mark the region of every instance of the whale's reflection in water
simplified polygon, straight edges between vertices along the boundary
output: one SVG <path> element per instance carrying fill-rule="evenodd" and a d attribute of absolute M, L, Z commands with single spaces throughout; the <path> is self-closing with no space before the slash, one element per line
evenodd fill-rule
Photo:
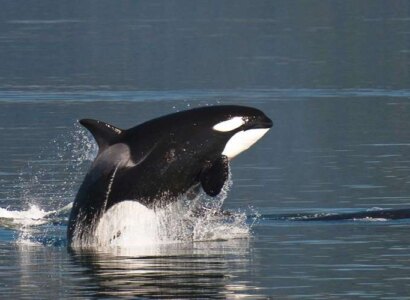
<path fill-rule="evenodd" d="M 259 289 L 240 278 L 245 278 L 250 263 L 249 248 L 249 240 L 245 239 L 240 240 L 166 244 L 132 248 L 115 248 L 100 250 L 70 250 L 73 261 L 83 267 L 85 275 L 96 279 L 98 288 L 96 296 L 147 297 L 152 298 L 223 298 L 252 296 L 252 298 L 258 297 Z"/>

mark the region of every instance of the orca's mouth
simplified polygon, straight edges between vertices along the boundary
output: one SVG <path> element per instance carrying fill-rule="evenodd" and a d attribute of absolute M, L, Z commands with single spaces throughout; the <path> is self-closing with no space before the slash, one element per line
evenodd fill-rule
<path fill-rule="evenodd" d="M 268 129 L 272 127 L 273 125 L 273 124 L 272 120 L 267 117 L 263 117 L 265 118 L 257 120 L 252 124 L 250 124 L 250 126 L 245 130 L 256 129 Z"/>

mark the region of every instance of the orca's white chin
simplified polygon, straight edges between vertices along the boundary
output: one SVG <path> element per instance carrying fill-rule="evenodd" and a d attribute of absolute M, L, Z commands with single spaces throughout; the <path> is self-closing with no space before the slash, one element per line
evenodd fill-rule
<path fill-rule="evenodd" d="M 256 129 L 251 129 L 244 131 L 238 132 L 232 136 L 226 145 L 222 153 L 224 155 L 231 159 L 249 148 L 254 144 L 268 132 L 270 128 L 258 128 Z"/>

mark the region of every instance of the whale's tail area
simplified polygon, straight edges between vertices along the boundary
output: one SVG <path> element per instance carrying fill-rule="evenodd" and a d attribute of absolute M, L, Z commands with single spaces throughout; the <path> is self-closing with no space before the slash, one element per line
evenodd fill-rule
<path fill-rule="evenodd" d="M 99 150 L 100 152 L 109 146 L 117 142 L 119 138 L 123 132 L 123 130 L 116 127 L 107 123 L 101 121 L 90 119 L 83 119 L 78 122 L 89 130 L 98 144 Z"/>

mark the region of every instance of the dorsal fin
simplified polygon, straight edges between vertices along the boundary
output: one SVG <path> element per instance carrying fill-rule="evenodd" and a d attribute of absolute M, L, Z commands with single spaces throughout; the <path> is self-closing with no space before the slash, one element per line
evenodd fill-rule
<path fill-rule="evenodd" d="M 83 119 L 78 122 L 89 130 L 95 139 L 99 147 L 100 152 L 104 150 L 107 147 L 115 143 L 123 131 L 123 130 L 116 127 L 107 123 L 101 121 L 90 119 Z"/>

